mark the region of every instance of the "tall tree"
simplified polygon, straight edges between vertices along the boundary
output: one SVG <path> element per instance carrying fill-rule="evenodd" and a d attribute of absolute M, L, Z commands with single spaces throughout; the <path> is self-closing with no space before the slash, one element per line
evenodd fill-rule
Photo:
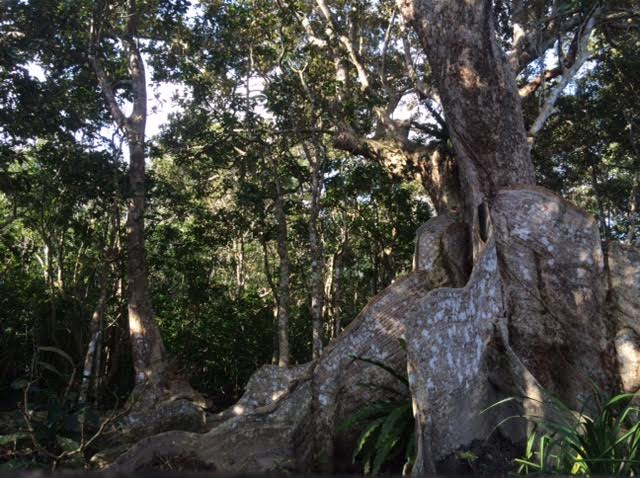
<path fill-rule="evenodd" d="M 127 259 L 129 329 L 131 338 L 136 384 L 147 389 L 146 393 L 154 401 L 161 397 L 161 386 L 166 379 L 167 359 L 160 332 L 154 318 L 149 289 L 145 256 L 144 212 L 145 208 L 145 133 L 147 117 L 147 80 L 143 59 L 138 45 L 139 37 L 140 7 L 134 0 L 130 0 L 121 15 L 124 20 L 121 31 L 103 23 L 107 18 L 108 2 L 98 4 L 93 17 L 90 34 L 91 44 L 88 59 L 94 71 L 116 126 L 124 132 L 129 149 L 129 182 L 131 193 L 127 217 Z M 128 71 L 133 107 L 131 113 L 126 115 L 116 99 L 116 91 L 103 66 L 101 44 L 105 40 L 103 31 L 107 29 L 122 45 Z"/>
<path fill-rule="evenodd" d="M 98 2 L 94 5 L 89 36 L 89 49 L 88 60 L 95 74 L 116 127 L 124 133 L 129 150 L 129 166 L 128 171 L 130 196 L 127 213 L 127 284 L 129 325 L 136 384 L 143 402 L 154 402 L 166 397 L 171 378 L 165 348 L 154 315 L 148 281 L 148 274 L 145 256 L 145 229 L 144 224 L 145 202 L 145 135 L 147 119 L 147 77 L 140 46 L 141 24 L 144 20 L 143 15 L 153 6 L 134 0 L 129 0 L 123 5 L 116 5 L 109 2 Z M 128 78 L 117 78 L 117 82 L 110 78 L 103 64 L 103 58 L 111 56 L 111 62 L 120 55 L 124 59 Z M 131 113 L 126 115 L 116 96 L 118 84 L 129 94 L 132 105 Z M 114 48 L 114 41 L 120 44 L 121 48 Z"/>
<path fill-rule="evenodd" d="M 542 398 L 547 389 L 570 401 L 588 394 L 590 390 L 579 377 L 588 369 L 590 377 L 602 388 L 611 390 L 617 383 L 613 345 L 615 318 L 606 315 L 605 297 L 608 285 L 602 278 L 604 265 L 598 229 L 586 212 L 576 209 L 546 191 L 534 187 L 534 171 L 514 69 L 498 42 L 492 3 L 484 1 L 397 0 L 403 15 L 414 28 L 428 57 L 456 154 L 465 206 L 464 217 L 471 238 L 474 270 L 465 289 L 472 290 L 481 284 L 486 297 L 476 301 L 462 292 L 445 296 L 460 302 L 457 312 L 484 340 L 499 340 L 512 357 L 501 374 L 510 375 L 519 389 L 529 396 Z M 409 332 L 409 367 L 417 413 L 419 451 L 416 472 L 435 471 L 435 462 L 452 450 L 452 443 L 469 442 L 486 431 L 486 426 L 471 415 L 460 419 L 466 431 L 446 422 L 432 407 L 441 399 L 443 391 L 465 390 L 470 385 L 461 373 L 459 385 L 444 377 L 425 360 L 422 352 L 429 342 Z M 574 65 L 582 63 L 596 20 L 604 9 L 599 2 L 592 2 L 580 18 L 581 30 L 574 38 Z M 549 116 L 549 110 L 571 77 L 571 68 L 561 67 L 563 78 L 550 93 L 529 132 L 534 134 Z M 467 397 L 470 408 L 477 411 L 493 394 L 490 375 L 474 379 L 475 397 Z M 473 343 L 465 334 L 458 350 L 447 354 L 449 373 L 461 372 L 457 360 L 466 361 L 463 349 Z M 445 323 L 452 328 L 452 310 L 425 298 L 422 309 L 449 318 Z M 524 403 L 524 414 L 545 413 L 544 406 Z M 495 323 L 505 328 L 498 339 L 487 329 L 493 315 Z M 579 264 L 580 271 L 574 270 L 567 274 L 556 266 L 557 261 L 567 264 Z M 557 328 L 551 341 L 546 334 L 532 329 L 532 323 L 544 329 Z M 571 250 L 564 246 L 565 237 L 576 237 Z M 557 371 L 555 363 L 566 363 L 566 370 Z M 563 56 L 562 41 L 557 39 L 558 53 Z M 554 286 L 559 291 L 555 297 L 549 293 Z M 537 247 L 539 243 L 548 245 L 543 252 Z M 478 343 L 479 361 L 483 347 Z M 540 354 L 550 361 L 542 363 Z"/>
<path fill-rule="evenodd" d="M 324 269 L 324 262 L 323 251 L 319 228 L 320 198 L 322 191 L 322 180 L 326 153 L 321 145 L 317 142 L 310 147 L 303 142 L 302 147 L 310 167 L 311 179 L 310 190 L 311 194 L 309 220 L 309 237 L 311 268 L 311 306 L 312 328 L 312 358 L 316 359 L 320 356 L 323 346 L 323 321 L 325 296 L 323 275 Z"/>

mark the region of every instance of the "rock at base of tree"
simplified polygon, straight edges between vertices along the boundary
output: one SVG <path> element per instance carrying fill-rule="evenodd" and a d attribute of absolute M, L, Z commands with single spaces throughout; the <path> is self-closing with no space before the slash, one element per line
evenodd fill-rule
<path fill-rule="evenodd" d="M 132 441 L 169 430 L 178 430 L 202 432 L 207 429 L 206 413 L 201 406 L 187 399 L 181 399 L 159 401 L 150 406 L 144 408 L 136 407 L 122 419 L 116 425 L 125 440 Z"/>

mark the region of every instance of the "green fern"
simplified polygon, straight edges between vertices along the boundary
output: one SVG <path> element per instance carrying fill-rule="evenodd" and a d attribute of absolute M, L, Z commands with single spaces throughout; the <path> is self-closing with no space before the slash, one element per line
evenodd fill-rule
<path fill-rule="evenodd" d="M 402 394 L 402 399 L 392 401 L 386 400 L 381 400 L 361 409 L 343 422 L 337 429 L 337 433 L 342 433 L 364 423 L 366 425 L 356 442 L 352 457 L 354 463 L 360 457 L 363 462 L 363 472 L 367 475 L 377 475 L 385 464 L 402 455 L 405 463 L 405 468 L 412 466 L 415 460 L 416 452 L 414 430 L 414 420 L 409 392 L 409 386 L 407 378 L 398 373 L 392 368 L 381 362 L 371 359 L 354 356 L 354 359 L 376 366 L 390 374 L 406 387 L 406 393 Z M 368 384 L 360 384 L 364 387 L 399 394 L 397 390 L 380 385 Z"/>

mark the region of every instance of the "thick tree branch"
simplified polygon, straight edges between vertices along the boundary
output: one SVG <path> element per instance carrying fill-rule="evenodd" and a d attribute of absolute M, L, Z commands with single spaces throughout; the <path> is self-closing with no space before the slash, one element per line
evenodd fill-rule
<path fill-rule="evenodd" d="M 280 9 L 284 11 L 284 10 L 289 9 L 293 14 L 303 28 L 307 36 L 310 43 L 321 48 L 325 48 L 328 46 L 326 40 L 318 37 L 314 31 L 308 16 L 304 14 L 298 10 L 288 5 L 283 4 L 281 0 L 276 0 L 277 3 Z"/>
<path fill-rule="evenodd" d="M 438 139 L 443 140 L 447 139 L 446 133 L 441 129 L 435 127 L 429 124 L 419 123 L 415 121 L 411 121 L 411 126 L 422 132 Z"/>
<path fill-rule="evenodd" d="M 507 56 L 510 65 L 516 75 L 522 72 L 525 67 L 537 59 L 553 46 L 558 37 L 579 27 L 582 21 L 581 17 L 573 12 L 561 14 L 563 15 L 553 14 L 549 18 L 526 21 L 527 8 L 523 8 L 523 13 L 514 24 L 514 41 L 512 50 Z"/>
<path fill-rule="evenodd" d="M 117 102 L 113 88 L 101 63 L 93 54 L 88 55 L 88 60 L 94 71 L 99 84 L 114 120 L 119 128 L 126 129 L 127 119 Z"/>
<path fill-rule="evenodd" d="M 386 56 L 389 43 L 391 37 L 391 33 L 395 20 L 397 12 L 397 8 L 394 8 L 386 30 L 381 49 L 381 55 L 379 71 L 379 77 L 382 85 L 385 92 L 388 96 L 393 96 L 391 89 L 388 84 L 386 76 Z"/>
<path fill-rule="evenodd" d="M 588 44 L 592 33 L 595 27 L 597 16 L 600 10 L 599 8 L 595 8 L 588 17 L 576 34 L 572 43 L 571 54 L 573 57 L 571 65 L 564 70 L 561 77 L 556 84 L 552 87 L 541 108 L 536 118 L 529 129 L 528 133 L 530 144 L 535 137 L 543 127 L 548 118 L 556 112 L 555 104 L 563 91 L 589 57 L 588 48 Z"/>
<path fill-rule="evenodd" d="M 132 124 L 130 125 L 135 127 L 136 133 L 142 137 L 138 140 L 144 141 L 144 131 L 146 120 L 147 108 L 146 76 L 145 74 L 144 63 L 138 46 L 135 40 L 131 38 L 123 39 L 127 56 L 129 73 L 131 80 L 133 91 L 133 110 L 127 121 Z"/>

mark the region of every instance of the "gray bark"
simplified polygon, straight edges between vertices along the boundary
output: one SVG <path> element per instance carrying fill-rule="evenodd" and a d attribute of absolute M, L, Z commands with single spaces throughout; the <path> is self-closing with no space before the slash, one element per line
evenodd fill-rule
<path fill-rule="evenodd" d="M 531 162 L 520 101 L 513 71 L 506 61 L 506 56 L 496 42 L 491 3 L 480 0 L 465 1 L 425 0 L 398 0 L 398 5 L 406 21 L 413 26 L 426 53 L 442 103 L 450 135 L 454 145 L 465 204 L 465 217 L 468 223 L 473 225 L 474 257 L 478 252 L 478 207 L 503 187 L 518 184 L 534 184 L 534 170 Z"/>
<path fill-rule="evenodd" d="M 127 224 L 127 262 L 129 329 L 131 337 L 136 385 L 149 387 L 154 390 L 164 378 L 167 364 L 164 346 L 154 316 L 149 289 L 145 255 L 144 213 L 145 209 L 145 134 L 147 110 L 146 78 L 143 61 L 138 48 L 133 40 L 126 40 L 125 45 L 127 50 L 129 73 L 132 79 L 134 95 L 134 105 L 132 113 L 127 119 L 125 130 L 129 147 L 129 182 L 131 198 L 128 205 Z M 159 393 L 159 389 L 149 393 Z"/>
<path fill-rule="evenodd" d="M 89 334 L 91 338 L 87 348 L 83 370 L 81 386 L 78 398 L 78 405 L 82 407 L 87 402 L 87 397 L 91 382 L 92 374 L 94 377 L 94 382 L 97 382 L 100 371 L 97 362 L 94 364 L 97 353 L 101 346 L 101 342 L 103 319 L 109 294 L 109 265 L 107 261 L 103 275 L 100 280 L 100 295 L 90 321 Z"/>
<path fill-rule="evenodd" d="M 222 422 L 203 435 L 172 432 L 139 443 L 116 461 L 114 470 L 129 471 L 152 460 L 154 455 L 192 452 L 221 471 L 307 471 L 313 469 L 329 471 L 333 468 L 335 451 L 348 446 L 335 432 L 336 426 L 361 407 L 385 396 L 375 385 L 398 386 L 396 381 L 378 367 L 355 360 L 354 355 L 381 361 L 401 372 L 405 368 L 406 358 L 398 339 L 404 336 L 406 315 L 415 301 L 433 289 L 445 285 L 460 286 L 458 279 L 450 273 L 448 253 L 463 231 L 452 218 L 442 217 L 432 227 L 428 225 L 421 229 L 419 241 L 426 246 L 417 249 L 416 269 L 409 275 L 396 281 L 373 299 L 332 344 L 325 348 L 316 362 L 288 369 L 266 366 L 255 374 L 249 382 L 245 396 L 235 405 L 214 420 Z M 367 377 L 366 382 L 375 386 L 362 387 L 363 377 Z M 270 434 L 271 439 L 258 438 L 264 433 Z M 278 433 L 280 440 L 273 440 L 273 433 Z"/>

